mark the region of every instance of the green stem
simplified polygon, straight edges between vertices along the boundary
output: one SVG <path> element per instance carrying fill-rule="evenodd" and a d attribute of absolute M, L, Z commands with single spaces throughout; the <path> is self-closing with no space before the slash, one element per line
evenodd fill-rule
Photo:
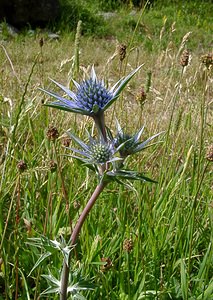
<path fill-rule="evenodd" d="M 8 210 L 7 219 L 6 217 L 5 225 L 1 239 L 0 248 L 0 255 L 2 255 L 3 245 L 4 240 L 6 232 L 10 217 L 14 202 L 15 195 L 17 192 L 17 188 L 19 184 L 19 176 L 18 174 L 17 180 L 15 184 L 14 190 L 12 195 L 10 205 Z"/>
<path fill-rule="evenodd" d="M 125 74 L 127 66 L 128 60 L 130 54 L 134 39 L 135 39 L 136 32 L 139 26 L 143 15 L 144 15 L 145 11 L 146 8 L 149 2 L 148 0 L 147 0 L 145 4 L 141 10 L 141 12 L 138 19 L 132 35 L 131 34 L 131 38 L 130 41 L 128 45 L 129 53 L 127 54 L 125 64 L 123 70 L 123 74 Z"/>
<path fill-rule="evenodd" d="M 59 159 L 56 147 L 55 140 L 53 143 L 53 147 L 56 160 L 58 169 L 58 172 L 61 180 L 62 192 L 66 203 L 66 207 L 65 209 L 68 215 L 68 220 L 70 225 L 71 231 L 72 229 L 72 220 L 69 215 L 68 213 L 69 211 L 69 200 L 67 192 L 65 185 L 65 181 L 63 176 L 61 163 Z"/>
<path fill-rule="evenodd" d="M 104 114 L 102 111 L 102 113 L 98 115 L 94 115 L 93 118 L 96 126 L 98 130 L 99 135 L 103 137 L 104 141 L 107 141 L 107 137 L 106 133 L 105 122 Z"/>
<path fill-rule="evenodd" d="M 175 259 L 178 249 L 178 247 L 180 243 L 186 228 L 191 217 L 193 213 L 194 212 L 196 216 L 196 210 L 198 202 L 197 201 L 199 194 L 204 178 L 204 177 L 206 173 L 207 168 L 208 170 L 209 161 L 204 168 L 204 169 L 200 178 L 200 181 L 195 195 L 193 200 L 191 208 L 185 222 L 182 227 L 182 231 L 181 232 L 178 240 L 176 244 L 176 249 L 175 247 L 173 256 Z M 190 261 L 191 257 L 189 257 L 189 263 L 190 265 Z M 173 262 L 173 267 L 174 265 L 174 260 Z"/>
<path fill-rule="evenodd" d="M 82 227 L 90 211 L 95 203 L 95 202 L 105 187 L 107 183 L 102 181 L 96 188 L 87 204 L 86 205 L 81 215 L 78 220 L 78 221 L 72 233 L 69 243 L 72 247 L 73 246 L 75 245 Z M 69 274 L 70 264 L 67 265 L 66 261 L 64 259 L 63 266 L 61 277 L 61 283 L 60 300 L 67 300 L 67 291 L 69 278 Z"/>
<path fill-rule="evenodd" d="M 202 154 L 203 150 L 204 138 L 205 121 L 205 104 L 207 92 L 207 82 L 208 78 L 207 74 L 207 70 L 205 70 L 205 80 L 203 96 L 201 103 L 200 110 L 200 135 L 199 148 L 198 165 L 198 169 L 197 184 L 199 184 L 199 181 L 201 173 L 201 166 Z"/>
<path fill-rule="evenodd" d="M 28 77 L 28 79 L 25 85 L 23 94 L 22 95 L 18 109 L 18 110 L 17 114 L 15 118 L 14 126 L 11 139 L 12 143 L 13 144 L 14 144 L 16 132 L 18 126 L 19 120 L 20 114 L 21 116 L 22 109 L 25 99 L 25 97 L 27 93 L 29 84 L 34 71 L 34 69 L 36 65 L 38 60 L 39 54 L 36 57 L 31 69 L 30 73 Z"/>

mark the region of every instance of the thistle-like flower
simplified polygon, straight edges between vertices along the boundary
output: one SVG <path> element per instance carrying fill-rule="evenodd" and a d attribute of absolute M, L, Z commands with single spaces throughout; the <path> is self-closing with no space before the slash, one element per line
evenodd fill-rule
<path fill-rule="evenodd" d="M 66 148 L 78 154 L 80 154 L 80 156 L 72 155 L 71 156 L 78 159 L 79 160 L 88 165 L 104 165 L 107 163 L 113 162 L 118 160 L 122 160 L 118 157 L 114 157 L 114 155 L 118 152 L 119 148 L 117 150 L 111 142 L 112 141 L 105 141 L 101 136 L 99 140 L 97 140 L 93 139 L 90 135 L 89 138 L 89 143 L 87 144 L 85 143 L 80 139 L 71 133 L 68 133 L 71 139 L 77 143 L 82 149 L 82 150 L 77 149 L 73 148 Z"/>
<path fill-rule="evenodd" d="M 133 135 L 125 134 L 118 121 L 116 119 L 117 134 L 114 140 L 114 144 L 116 148 L 119 148 L 120 157 L 125 158 L 130 155 L 134 154 L 146 148 L 148 143 L 156 137 L 163 133 L 163 132 L 158 133 L 154 135 L 146 140 L 141 142 L 139 140 L 144 130 L 144 126 L 135 134 Z"/>
<path fill-rule="evenodd" d="M 46 90 L 41 88 L 40 89 L 49 95 L 55 98 L 58 101 L 47 103 L 44 105 L 67 111 L 72 112 L 78 113 L 89 116 L 94 117 L 94 118 L 101 115 L 118 97 L 126 85 L 135 74 L 142 66 L 142 65 L 130 73 L 127 77 L 120 79 L 109 91 L 105 86 L 103 80 L 98 80 L 93 66 L 91 72 L 91 77 L 87 80 L 85 80 L 80 84 L 73 80 L 72 80 L 77 90 L 76 92 L 71 91 L 71 90 L 57 82 L 53 80 L 52 81 L 68 95 L 68 98 L 65 98 L 51 91 Z"/>

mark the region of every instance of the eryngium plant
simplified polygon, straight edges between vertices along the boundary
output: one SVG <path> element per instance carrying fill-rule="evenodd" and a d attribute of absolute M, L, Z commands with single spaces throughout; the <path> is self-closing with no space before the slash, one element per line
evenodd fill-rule
<path fill-rule="evenodd" d="M 78 148 L 66 147 L 69 152 L 67 155 L 73 157 L 81 162 L 87 167 L 96 172 L 98 180 L 98 184 L 90 199 L 83 210 L 74 228 L 70 238 L 66 244 L 64 240 L 62 244 L 56 242 L 52 243 L 63 254 L 63 266 L 59 280 L 50 274 L 45 277 L 52 284 L 44 293 L 58 293 L 60 296 L 60 300 L 66 300 L 70 292 L 75 299 L 76 297 L 76 290 L 70 280 L 70 257 L 71 251 L 76 245 L 79 234 L 82 226 L 89 213 L 98 197 L 109 182 L 114 181 L 121 183 L 125 180 L 139 180 L 143 182 L 155 182 L 155 181 L 134 170 L 130 170 L 126 168 L 126 158 L 131 155 L 139 152 L 148 147 L 148 143 L 158 136 L 160 132 L 143 141 L 140 139 L 145 128 L 143 127 L 134 134 L 130 135 L 125 133 L 116 119 L 117 134 L 114 137 L 110 130 L 105 124 L 104 113 L 108 107 L 112 105 L 130 80 L 140 69 L 141 65 L 126 77 L 119 80 L 114 86 L 109 89 L 105 86 L 104 81 L 97 78 L 94 68 L 92 66 L 90 78 L 79 83 L 73 81 L 77 91 L 73 91 L 53 80 L 52 81 L 68 96 L 64 97 L 52 91 L 41 89 L 44 92 L 55 99 L 53 102 L 48 102 L 44 105 L 59 109 L 92 117 L 98 130 L 98 136 L 95 140 L 89 133 L 86 143 L 72 133 L 68 133 L 69 137 L 77 146 Z M 39 261 L 40 262 L 49 255 L 44 253 Z M 85 288 L 91 286 L 86 285 Z"/>
<path fill-rule="evenodd" d="M 104 117 L 104 112 L 108 107 L 112 105 L 119 96 L 122 91 L 127 84 L 135 74 L 142 66 L 141 65 L 127 76 L 119 80 L 114 86 L 109 89 L 106 88 L 103 80 L 98 80 L 93 66 L 91 70 L 91 75 L 89 79 L 85 80 L 79 84 L 74 80 L 72 80 L 76 88 L 76 92 L 71 91 L 71 90 L 57 82 L 52 80 L 68 97 L 65 98 L 58 94 L 54 92 L 42 89 L 40 89 L 57 100 L 56 101 L 44 104 L 47 106 L 67 111 L 89 116 L 93 118 L 99 130 L 105 138 L 106 136 L 105 132 Z"/>

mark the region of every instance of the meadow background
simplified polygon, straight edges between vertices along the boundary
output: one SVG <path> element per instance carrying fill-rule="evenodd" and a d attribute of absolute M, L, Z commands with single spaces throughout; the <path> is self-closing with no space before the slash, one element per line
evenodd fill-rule
<path fill-rule="evenodd" d="M 146 9 L 134 5 L 134 1 L 62 1 L 63 7 L 61 17 L 46 29 L 35 29 L 27 28 L 17 34 L 11 32 L 5 23 L 1 23 L 0 42 L 0 255 L 0 299 L 39 299 L 39 294 L 49 286 L 41 274 L 48 274 L 49 270 L 57 277 L 61 268 L 61 261 L 58 254 L 46 260 L 30 274 L 42 251 L 27 244 L 28 238 L 43 235 L 51 239 L 58 239 L 62 234 L 67 239 L 72 227 L 97 184 L 95 175 L 74 160 L 64 156 L 68 151 L 63 147 L 69 143 L 65 134 L 69 130 L 86 139 L 85 129 L 93 130 L 91 119 L 45 107 L 41 104 L 49 99 L 38 88 L 55 89 L 48 78 L 52 78 L 65 85 L 70 85 L 70 78 L 81 81 L 94 65 L 99 78 L 104 78 L 109 86 L 141 64 L 145 64 L 128 85 L 120 98 L 107 112 L 106 122 L 115 131 L 115 116 L 129 133 L 134 133 L 145 123 L 144 139 L 161 131 L 165 131 L 160 143 L 131 158 L 128 165 L 159 182 L 157 184 L 133 182 L 131 189 L 115 183 L 109 185 L 98 200 L 83 227 L 77 248 L 72 260 L 73 282 L 78 282 L 81 276 L 88 278 L 96 285 L 95 290 L 81 293 L 88 299 L 132 300 L 147 299 L 213 299 L 213 246 L 212 147 L 213 117 L 212 66 L 206 65 L 205 55 L 209 54 L 212 64 L 213 28 L 212 18 L 213 4 L 209 1 L 155 1 L 154 5 Z M 60 136 L 52 142 L 47 135 L 49 127 L 56 127 Z M 189 64 L 185 67 L 181 66 L 182 52 L 189 48 Z M 122 61 L 118 51 L 120 45 L 126 45 L 126 56 Z M 82 20 L 81 33 L 75 38 L 78 20 Z M 50 295 L 47 299 L 58 299 L 57 295 Z M 58 33 L 54 37 L 50 32 Z"/>

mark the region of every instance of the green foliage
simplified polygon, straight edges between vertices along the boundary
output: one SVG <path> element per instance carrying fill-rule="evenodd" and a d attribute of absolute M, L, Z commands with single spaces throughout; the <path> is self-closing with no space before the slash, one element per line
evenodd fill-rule
<path fill-rule="evenodd" d="M 90 35 L 94 35 L 94 34 L 98 36 L 103 34 L 103 30 L 104 31 L 106 32 L 105 23 L 101 16 L 97 15 L 97 11 L 92 10 L 92 9 L 85 1 L 81 1 L 73 0 L 75 1 L 67 0 L 61 0 L 60 10 L 61 10 L 59 18 L 54 26 L 57 29 L 68 31 L 76 29 L 78 21 L 81 20 L 82 22 L 82 33 L 85 34 Z"/>
<path fill-rule="evenodd" d="M 52 29 L 64 32 L 69 32 L 76 29 L 78 21 L 82 19 L 82 34 L 100 37 L 108 37 L 115 38 L 126 43 L 130 41 L 137 24 L 137 29 L 135 33 L 135 41 L 142 44 L 148 51 L 156 51 L 157 48 L 165 49 L 168 39 L 175 48 L 186 32 L 192 31 L 193 38 L 188 42 L 191 49 L 198 47 L 211 47 L 212 25 L 212 17 L 211 13 L 213 6 L 212 1 L 154 1 L 152 6 L 147 6 L 138 25 L 137 23 L 140 15 L 145 3 L 141 6 L 131 1 L 81 1 L 61 0 L 61 10 L 60 17 L 55 24 L 51 25 Z M 104 14 L 103 11 L 109 11 L 109 14 Z M 159 36 L 161 38 L 159 44 Z"/>

